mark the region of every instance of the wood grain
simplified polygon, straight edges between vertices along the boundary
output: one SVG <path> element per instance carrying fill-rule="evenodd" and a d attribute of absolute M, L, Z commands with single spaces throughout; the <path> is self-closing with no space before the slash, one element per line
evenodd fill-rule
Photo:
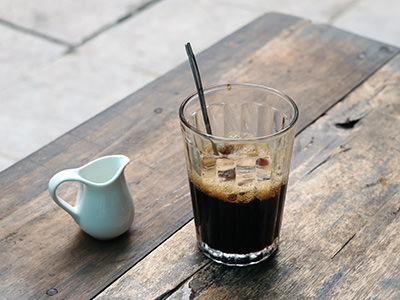
<path fill-rule="evenodd" d="M 6 299 L 24 298 L 47 299 L 54 296 L 60 299 L 85 299 L 93 297 L 113 282 L 189 221 L 192 215 L 187 186 L 177 114 L 178 105 L 194 88 L 188 65 L 184 64 L 177 68 L 85 123 L 0 174 L 0 190 L 2 197 L 0 204 L 0 294 Z M 229 80 L 246 79 L 260 83 L 270 83 L 290 93 L 300 105 L 302 118 L 297 131 L 302 130 L 372 74 L 399 51 L 395 48 L 329 27 L 309 25 L 308 21 L 280 14 L 267 14 L 200 54 L 198 58 L 206 85 Z M 128 233 L 110 242 L 97 241 L 84 234 L 68 215 L 52 203 L 47 191 L 47 182 L 54 173 L 62 169 L 79 166 L 97 157 L 112 153 L 122 153 L 130 157 L 132 162 L 126 169 L 126 176 L 132 191 L 136 207 L 136 217 L 133 225 Z M 75 187 L 64 185 L 63 196 L 71 201 L 74 196 Z M 309 62 L 319 66 L 315 73 L 310 67 Z M 360 63 L 356 56 L 361 53 L 365 53 Z M 348 50 L 338 51 L 337 44 Z"/>
<path fill-rule="evenodd" d="M 189 276 L 167 299 L 396 299 L 400 297 L 399 265 L 400 240 L 397 233 L 400 223 L 400 138 L 400 88 L 400 55 L 322 117 L 296 137 L 294 160 L 303 160 L 294 164 L 286 203 L 282 234 L 283 241 L 277 254 L 261 265 L 245 268 L 230 268 L 212 263 L 204 263 L 196 274 Z M 118 281 L 101 296 L 113 295 Z M 180 274 L 193 272 L 191 267 L 180 269 Z M 125 286 L 122 290 L 129 296 L 129 287 Z M 344 122 L 350 122 L 349 127 L 343 127 Z M 134 278 L 133 269 L 128 274 Z M 180 238 L 178 233 L 171 238 Z M 189 242 L 181 240 L 182 244 Z"/>

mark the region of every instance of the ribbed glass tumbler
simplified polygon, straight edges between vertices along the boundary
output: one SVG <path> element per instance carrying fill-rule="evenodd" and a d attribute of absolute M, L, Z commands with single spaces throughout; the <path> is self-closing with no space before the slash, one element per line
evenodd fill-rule
<path fill-rule="evenodd" d="M 292 99 L 279 91 L 265 86 L 245 83 L 230 83 L 204 89 L 211 134 L 207 133 L 198 96 L 194 94 L 183 101 L 179 110 L 181 128 L 184 140 L 187 168 L 197 237 L 199 248 L 214 261 L 228 265 L 243 266 L 258 263 L 270 256 L 278 248 L 279 238 L 293 146 L 296 122 L 298 118 L 298 108 Z"/>

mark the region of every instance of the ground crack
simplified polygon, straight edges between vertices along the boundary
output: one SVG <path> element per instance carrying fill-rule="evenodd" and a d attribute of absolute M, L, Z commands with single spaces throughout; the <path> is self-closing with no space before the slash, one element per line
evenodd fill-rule
<path fill-rule="evenodd" d="M 57 38 L 37 31 L 8 21 L 3 19 L 0 19 L 0 24 L 4 25 L 18 31 L 23 32 L 32 36 L 35 36 L 43 39 L 60 45 L 65 46 L 69 49 L 74 46 L 72 44 L 66 41 Z"/>
<path fill-rule="evenodd" d="M 77 48 L 81 46 L 95 38 L 101 34 L 116 26 L 133 17 L 152 6 L 161 1 L 162 0 L 149 0 L 144 3 L 132 11 L 122 16 L 115 21 L 109 24 L 107 24 L 100 28 L 96 31 L 82 39 L 82 41 L 72 47 L 70 47 L 68 52 L 66 53 L 72 53 Z"/>

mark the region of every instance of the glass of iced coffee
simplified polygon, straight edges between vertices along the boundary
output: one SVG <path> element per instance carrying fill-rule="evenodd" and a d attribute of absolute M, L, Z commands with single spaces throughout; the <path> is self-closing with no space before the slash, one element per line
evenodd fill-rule
<path fill-rule="evenodd" d="M 211 134 L 206 131 L 198 95 L 194 94 L 183 101 L 179 110 L 181 128 L 184 140 L 187 167 L 198 245 L 205 255 L 217 262 L 228 265 L 241 266 L 254 264 L 262 261 L 268 257 L 277 249 L 287 186 L 295 131 L 295 125 L 298 118 L 298 109 L 294 101 L 286 95 L 274 89 L 260 85 L 244 83 L 230 83 L 204 89 Z"/>

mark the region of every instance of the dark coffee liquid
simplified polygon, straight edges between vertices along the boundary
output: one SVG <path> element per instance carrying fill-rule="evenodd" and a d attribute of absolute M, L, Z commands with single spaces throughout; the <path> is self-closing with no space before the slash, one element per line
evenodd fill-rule
<path fill-rule="evenodd" d="M 227 253 L 244 254 L 259 251 L 272 244 L 279 234 L 282 218 L 286 189 L 286 184 L 277 187 L 275 192 L 270 193 L 269 198 L 263 199 L 254 198 L 253 200 L 246 202 L 231 202 L 222 200 L 208 195 L 195 186 L 190 180 L 190 185 L 191 195 L 197 233 L 200 237 L 202 241 L 212 248 Z"/>

